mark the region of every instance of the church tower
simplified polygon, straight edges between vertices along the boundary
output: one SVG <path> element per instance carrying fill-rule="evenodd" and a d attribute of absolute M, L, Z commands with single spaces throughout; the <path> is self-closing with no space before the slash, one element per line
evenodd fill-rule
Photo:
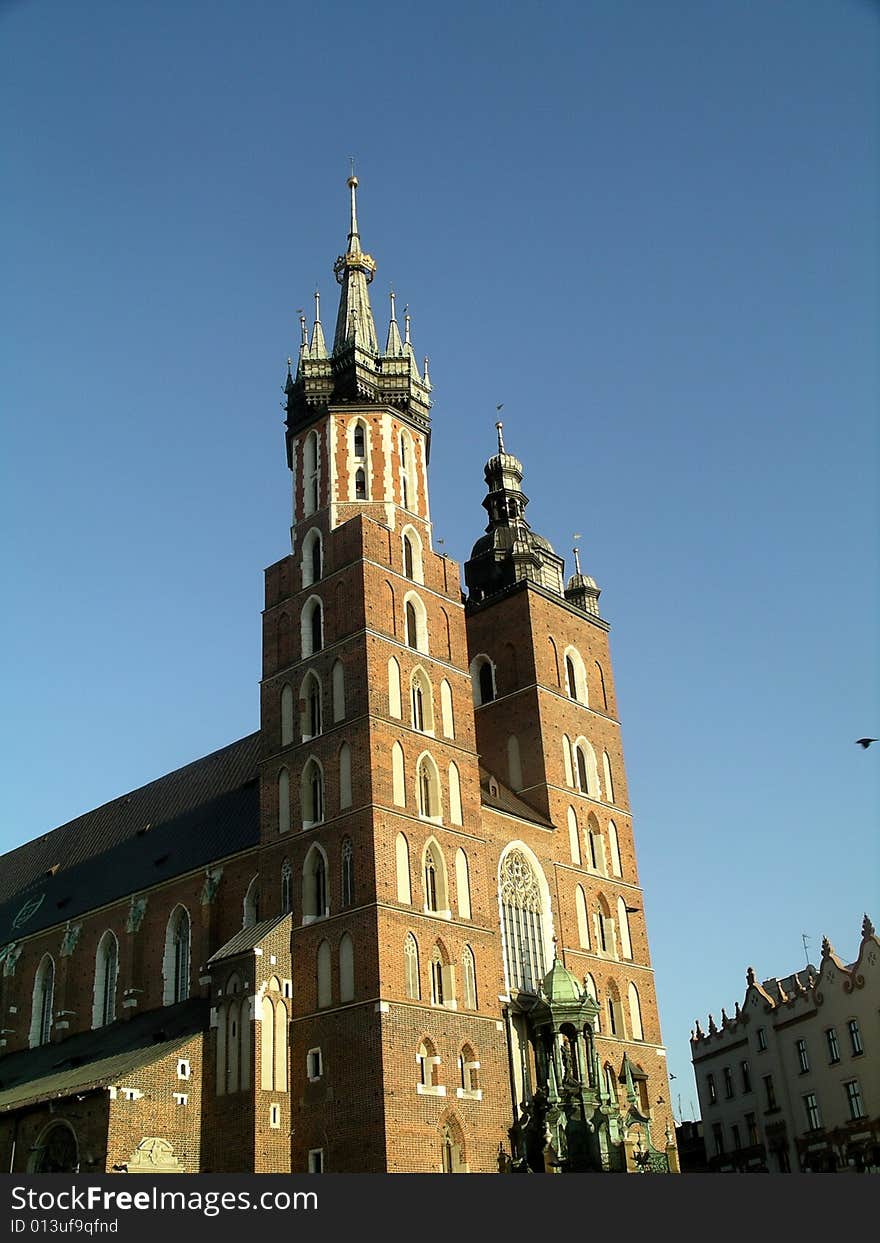
<path fill-rule="evenodd" d="M 254 1024 L 264 1072 L 255 1087 L 254 1116 L 290 1130 L 292 1171 L 487 1172 L 500 1168 L 612 1168 L 637 1142 L 663 1160 L 671 1113 L 636 870 L 607 641 L 596 585 L 579 573 L 563 588 L 563 561 L 526 523 L 522 465 L 502 445 L 486 466 L 488 527 L 466 567 L 467 607 L 457 564 L 433 549 L 428 488 L 431 393 L 428 362 L 417 363 L 406 312 L 401 335 L 393 293 L 384 347 L 376 330 L 369 289 L 377 264 L 361 247 L 356 178 L 351 176 L 348 245 L 333 267 L 340 289 L 332 346 L 326 340 L 317 292 L 311 334 L 302 320 L 299 356 L 285 386 L 287 459 L 292 479 L 291 553 L 267 571 L 263 629 L 260 918 L 290 913 L 290 958 L 261 968 L 289 993 L 289 1076 L 282 1089 L 267 1054 L 270 1023 Z"/>

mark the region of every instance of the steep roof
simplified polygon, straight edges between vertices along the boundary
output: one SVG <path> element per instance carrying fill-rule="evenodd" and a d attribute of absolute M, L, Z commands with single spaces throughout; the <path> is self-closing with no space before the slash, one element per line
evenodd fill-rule
<path fill-rule="evenodd" d="M 256 844 L 259 838 L 258 766 L 260 753 L 260 733 L 253 734 L 79 817 L 0 857 L 0 944 L 26 936 L 124 896 Z"/>
<path fill-rule="evenodd" d="M 538 825 L 545 828 L 554 828 L 553 824 L 518 796 L 492 773 L 481 765 L 479 771 L 480 775 L 481 799 L 483 805 Z"/>
<path fill-rule="evenodd" d="M 33 1101 L 59 1097 L 101 1086 L 117 1085 L 136 1069 L 157 1060 L 181 1046 L 195 1034 L 208 1028 L 210 1004 L 202 999 L 191 999 L 177 1005 L 116 1022 L 106 1027 L 70 1037 L 61 1044 L 49 1044 L 0 1057 L 0 1112 L 16 1108 Z"/>

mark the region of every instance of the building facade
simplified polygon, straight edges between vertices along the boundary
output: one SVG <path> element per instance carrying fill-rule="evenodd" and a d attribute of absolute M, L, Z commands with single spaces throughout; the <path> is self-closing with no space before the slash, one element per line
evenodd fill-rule
<path fill-rule="evenodd" d="M 672 1113 L 632 827 L 608 641 L 596 583 L 579 570 L 565 583 L 562 560 L 527 522 L 522 465 L 502 443 L 485 466 L 487 526 L 463 569 L 433 547 L 428 484 L 432 384 L 392 303 L 384 347 L 378 339 L 369 292 L 376 262 L 362 249 L 352 177 L 348 245 L 333 267 L 340 289 L 335 331 L 326 337 L 318 302 L 286 382 L 286 452 L 292 480 L 291 552 L 266 571 L 259 731 L 10 853 L 0 863 L 1 995 L 0 1158 L 8 1169 L 434 1172 L 676 1170 Z"/>
<path fill-rule="evenodd" d="M 710 1014 L 706 1033 L 697 1022 L 691 1045 L 709 1168 L 718 1171 L 825 1172 L 880 1171 L 880 945 L 871 920 L 864 916 L 861 942 L 855 961 L 846 966 L 825 938 L 819 968 L 807 966 L 803 972 L 758 983 L 753 968 L 748 968 L 745 998 L 730 1018 L 723 1009 L 720 1027 Z"/>

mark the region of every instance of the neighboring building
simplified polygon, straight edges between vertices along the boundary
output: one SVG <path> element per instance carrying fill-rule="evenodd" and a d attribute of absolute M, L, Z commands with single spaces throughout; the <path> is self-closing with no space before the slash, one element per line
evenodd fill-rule
<path fill-rule="evenodd" d="M 702 1120 L 685 1120 L 676 1125 L 676 1140 L 681 1173 L 704 1173 L 709 1172 L 704 1143 Z"/>
<path fill-rule="evenodd" d="M 379 346 L 368 290 L 376 264 L 361 248 L 353 177 L 348 248 L 334 266 L 341 290 L 334 340 L 326 344 L 319 311 L 286 383 L 286 448 L 292 479 L 291 553 L 266 570 L 260 730 L 21 847 L 0 860 L 0 1043 L 0 1162 L 14 1170 L 358 1171 L 661 1170 L 677 1167 L 670 1099 L 637 865 L 608 642 L 596 583 L 579 571 L 565 585 L 562 558 L 526 522 L 522 464 L 502 445 L 486 465 L 488 526 L 465 567 L 466 597 L 457 564 L 433 549 L 428 492 L 431 384 L 413 353 L 408 315 L 401 335 L 392 301 L 386 344 Z"/>
<path fill-rule="evenodd" d="M 690 1041 L 710 1169 L 721 1171 L 880 1171 L 880 943 L 866 914 L 862 928 L 862 940 L 854 963 L 844 965 L 825 938 L 818 972 L 812 965 L 790 976 L 757 983 L 753 968 L 748 968 L 746 996 L 730 1019 L 723 1010 L 720 1028 L 710 1014 L 707 1034 L 698 1023 Z"/>

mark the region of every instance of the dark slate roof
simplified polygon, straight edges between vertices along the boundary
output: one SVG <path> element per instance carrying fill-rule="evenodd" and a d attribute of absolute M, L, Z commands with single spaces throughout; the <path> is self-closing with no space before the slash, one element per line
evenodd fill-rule
<path fill-rule="evenodd" d="M 258 946 L 264 937 L 279 924 L 290 917 L 287 912 L 278 916 L 257 923 L 241 930 L 208 959 L 208 964 L 233 957 L 251 950 Z"/>
<path fill-rule="evenodd" d="M 259 843 L 258 769 L 260 754 L 260 733 L 255 733 L 74 820 L 0 857 L 0 944 L 26 936 L 132 893 Z"/>
<path fill-rule="evenodd" d="M 63 1096 L 95 1087 L 118 1083 L 134 1070 L 156 1060 L 184 1044 L 193 1034 L 207 1030 L 210 1016 L 210 1002 L 197 998 L 126 1020 L 120 1020 L 104 1028 L 71 1036 L 61 1044 L 49 1044 L 0 1057 L 0 1111 L 10 1110 L 34 1101 Z"/>
<path fill-rule="evenodd" d="M 555 828 L 553 824 L 520 798 L 494 775 L 480 765 L 481 800 L 483 805 L 501 811 L 545 828 Z M 489 780 L 493 780 L 497 783 L 498 794 L 490 793 Z"/>

